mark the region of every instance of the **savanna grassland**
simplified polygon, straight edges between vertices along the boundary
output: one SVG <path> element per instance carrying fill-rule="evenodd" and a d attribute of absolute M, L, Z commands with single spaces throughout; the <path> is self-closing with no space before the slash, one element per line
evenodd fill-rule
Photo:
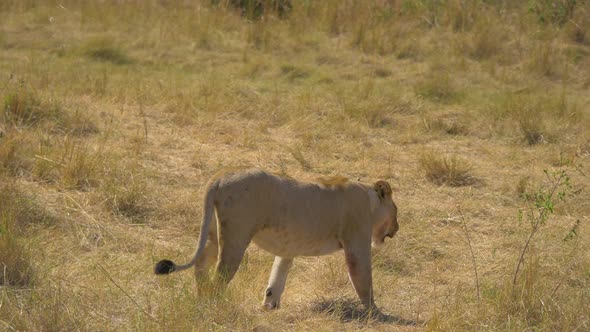
<path fill-rule="evenodd" d="M 245 330 L 268 331 L 293 330 L 543 330 L 590 331 L 590 1 L 558 0 L 293 1 L 288 13 L 241 11 L 222 0 L 215 6 L 208 1 L 63 1 L 1 0 L 0 11 L 0 329 L 45 331 L 78 330 Z M 392 184 L 399 211 L 400 232 L 381 249 L 374 251 L 373 268 L 376 303 L 388 316 L 367 319 L 349 282 L 343 255 L 295 259 L 279 311 L 265 312 L 260 306 L 273 260 L 270 255 L 252 246 L 227 292 L 198 296 L 192 272 L 163 277 L 153 275 L 153 264 L 164 257 L 183 262 L 193 254 L 199 230 L 204 183 L 223 166 L 250 165 L 307 180 L 338 174 L 370 183 L 382 178 Z"/>

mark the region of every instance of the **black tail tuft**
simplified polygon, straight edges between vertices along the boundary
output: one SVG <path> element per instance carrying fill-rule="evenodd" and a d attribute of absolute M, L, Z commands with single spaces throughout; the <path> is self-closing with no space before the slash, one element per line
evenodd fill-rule
<path fill-rule="evenodd" d="M 175 263 L 170 260 L 160 260 L 156 265 L 154 271 L 154 273 L 158 275 L 169 274 L 175 271 L 176 267 Z"/>

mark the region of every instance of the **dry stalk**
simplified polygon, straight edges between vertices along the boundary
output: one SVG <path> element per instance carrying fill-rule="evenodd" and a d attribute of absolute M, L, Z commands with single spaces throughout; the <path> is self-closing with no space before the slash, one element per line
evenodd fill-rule
<path fill-rule="evenodd" d="M 473 266 L 475 277 L 476 288 L 477 296 L 478 304 L 480 300 L 480 292 L 479 279 L 476 259 L 474 253 L 470 234 L 469 230 L 467 226 L 467 222 L 461 209 L 460 206 L 457 206 L 457 209 L 461 217 L 464 232 L 467 239 L 471 255 L 471 258 Z"/>

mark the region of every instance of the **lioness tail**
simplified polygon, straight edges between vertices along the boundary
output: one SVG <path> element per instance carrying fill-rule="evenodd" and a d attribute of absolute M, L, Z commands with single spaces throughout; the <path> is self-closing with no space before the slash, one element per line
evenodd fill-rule
<path fill-rule="evenodd" d="M 203 215 L 203 220 L 201 226 L 199 241 L 197 250 L 189 263 L 182 265 L 176 265 L 173 261 L 165 259 L 158 262 L 154 269 L 154 273 L 159 275 L 168 274 L 179 271 L 185 270 L 192 267 L 203 253 L 207 241 L 210 225 L 213 219 L 215 195 L 218 187 L 218 181 L 216 181 L 209 186 L 204 200 Z"/>

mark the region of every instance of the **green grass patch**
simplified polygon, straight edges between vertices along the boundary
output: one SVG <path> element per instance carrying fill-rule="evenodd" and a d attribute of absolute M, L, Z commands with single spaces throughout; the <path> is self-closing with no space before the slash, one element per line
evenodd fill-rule
<path fill-rule="evenodd" d="M 108 62 L 119 65 L 124 65 L 132 63 L 132 60 L 121 47 L 117 45 L 113 39 L 106 37 L 97 37 L 89 40 L 81 46 L 81 51 L 83 55 L 93 60 L 98 61 Z"/>

